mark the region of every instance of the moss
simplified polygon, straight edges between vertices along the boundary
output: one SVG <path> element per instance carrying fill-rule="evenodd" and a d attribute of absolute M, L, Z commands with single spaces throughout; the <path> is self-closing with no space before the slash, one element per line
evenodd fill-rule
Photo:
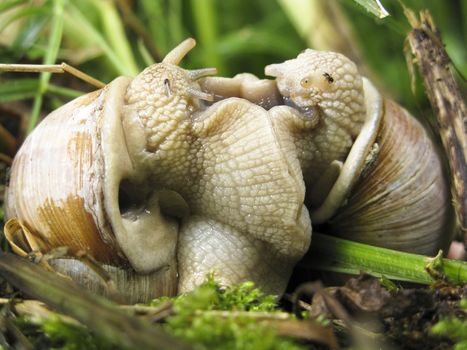
<path fill-rule="evenodd" d="M 272 328 L 258 322 L 257 318 L 251 316 L 248 312 L 266 312 L 270 313 L 279 312 L 276 302 L 276 296 L 266 295 L 251 282 L 246 282 L 237 286 L 222 288 L 212 276 L 208 276 L 205 282 L 190 293 L 172 298 L 164 297 L 155 300 L 149 305 L 157 306 L 170 301 L 173 305 L 174 313 L 159 324 L 153 327 L 161 327 L 173 335 L 194 345 L 196 349 L 211 349 L 298 350 L 305 349 L 290 339 L 278 336 Z M 21 317 L 15 320 L 17 325 L 33 344 L 35 349 L 88 350 L 122 349 L 122 347 L 114 345 L 111 340 L 107 340 L 95 335 L 85 327 L 64 322 L 57 318 L 41 321 L 33 320 L 27 317 Z M 210 312 L 215 311 L 226 311 L 221 314 Z"/>
<path fill-rule="evenodd" d="M 164 328 L 171 333 L 197 346 L 201 349 L 278 349 L 297 350 L 302 348 L 291 340 L 278 337 L 272 329 L 258 323 L 258 320 L 247 315 L 234 313 L 221 316 L 207 312 L 213 310 L 234 311 L 258 311 L 271 312 L 278 311 L 275 296 L 263 294 L 251 281 L 232 287 L 223 288 L 214 280 L 212 276 L 208 276 L 207 280 L 191 293 L 174 298 L 174 315 L 167 318 Z M 159 299 L 151 304 L 161 304 Z"/>
<path fill-rule="evenodd" d="M 467 299 L 463 299 L 459 302 L 459 306 L 464 312 L 463 317 L 448 317 L 443 319 L 438 322 L 432 327 L 432 331 L 434 334 L 446 337 L 456 342 L 456 343 L 453 349 L 456 350 L 467 350 L 467 320 L 465 316 L 467 309 Z"/>
<path fill-rule="evenodd" d="M 63 322 L 58 319 L 53 320 L 47 320 L 41 325 L 45 335 L 49 338 L 52 343 L 52 349 L 69 350 L 99 350 L 116 349 L 116 347 L 106 340 L 92 334 L 87 328 L 75 325 L 68 324 Z"/>

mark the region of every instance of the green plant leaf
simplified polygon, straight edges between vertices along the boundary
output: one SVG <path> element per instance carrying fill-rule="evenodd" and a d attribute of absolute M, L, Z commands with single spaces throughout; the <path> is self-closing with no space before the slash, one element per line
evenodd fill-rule
<path fill-rule="evenodd" d="M 8 83 L 4 83 L 0 84 L 0 102 L 8 102 L 20 100 L 34 97 L 36 95 L 39 84 L 39 81 L 36 79 L 9 79 Z"/>
<path fill-rule="evenodd" d="M 108 1 L 99 1 L 92 1 L 98 11 L 103 25 L 103 30 L 105 34 L 106 40 L 112 48 L 116 55 L 118 56 L 120 61 L 125 65 L 132 76 L 136 75 L 140 70 L 137 65 L 128 40 L 125 34 L 124 27 L 121 19 L 115 6 L 114 2 Z"/>
<path fill-rule="evenodd" d="M 14 14 L 10 16 L 0 23 L 0 32 L 2 32 L 7 27 L 14 22 L 22 18 L 30 18 L 37 15 L 46 14 L 48 11 L 47 5 L 43 7 L 29 7 L 21 8 L 15 12 L 14 13 Z"/>
<path fill-rule="evenodd" d="M 379 0 L 354 0 L 355 2 L 363 7 L 369 12 L 381 19 L 386 17 L 390 15 L 389 14 L 385 8 L 382 5 Z"/>
<path fill-rule="evenodd" d="M 23 3 L 23 0 L 7 0 L 0 4 L 0 13 L 8 10 Z"/>
<path fill-rule="evenodd" d="M 63 17 L 65 2 L 67 0 L 54 0 L 53 5 L 53 16 L 47 49 L 46 53 L 43 60 L 43 64 L 51 64 L 55 63 L 57 56 L 60 47 L 63 29 Z M 37 123 L 42 105 L 43 98 L 43 94 L 46 90 L 51 76 L 51 72 L 44 72 L 40 75 L 38 91 L 35 97 L 33 107 L 28 124 L 27 132 L 30 133 Z"/>
<path fill-rule="evenodd" d="M 83 14 L 78 7 L 74 3 L 70 3 L 68 7 L 65 16 L 67 21 L 75 21 L 74 25 L 78 28 L 85 32 L 90 42 L 97 43 L 102 49 L 104 53 L 117 73 L 121 75 L 126 75 L 131 76 L 137 74 L 137 69 L 136 71 L 125 64 L 109 44 L 100 31 L 96 29 L 93 25 Z"/>

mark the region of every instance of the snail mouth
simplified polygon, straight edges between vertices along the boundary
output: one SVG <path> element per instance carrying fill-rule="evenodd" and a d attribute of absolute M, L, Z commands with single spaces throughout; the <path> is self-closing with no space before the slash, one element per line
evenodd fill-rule
<path fill-rule="evenodd" d="M 291 97 L 285 96 L 282 97 L 283 101 L 283 104 L 292 108 L 296 110 L 301 114 L 307 117 L 311 117 L 316 115 L 316 112 L 317 106 L 314 105 L 310 106 L 301 106 L 297 104 L 293 101 Z"/>
<path fill-rule="evenodd" d="M 287 106 L 292 108 L 296 111 L 303 117 L 308 118 L 316 116 L 318 106 L 307 99 L 300 96 L 288 96 L 280 93 L 275 80 L 264 79 L 260 79 L 250 74 L 240 74 L 232 78 L 218 77 L 209 77 L 200 80 L 200 87 L 203 92 L 212 96 L 214 100 L 200 99 L 194 115 L 198 115 L 212 105 L 217 102 L 233 97 L 237 97 L 245 99 L 267 110 L 277 106 Z"/>

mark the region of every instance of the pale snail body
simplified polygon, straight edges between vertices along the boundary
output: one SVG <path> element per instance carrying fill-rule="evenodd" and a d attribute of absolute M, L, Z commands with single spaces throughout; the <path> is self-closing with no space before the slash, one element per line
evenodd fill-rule
<path fill-rule="evenodd" d="M 329 232 L 345 238 L 384 247 L 433 256 L 440 248 L 445 251 L 453 236 L 454 219 L 449 191 L 449 186 L 440 155 L 426 131 L 418 121 L 399 105 L 380 95 L 368 80 L 360 76 L 353 62 L 340 54 L 321 52 L 308 49 L 292 60 L 266 67 L 266 74 L 277 77 L 278 89 L 300 110 L 317 107 L 317 126 L 306 134 L 302 132 L 292 140 L 299 151 L 299 157 L 307 190 L 306 202 L 313 224 L 327 224 Z M 326 164 L 320 168 L 316 158 Z M 312 149 L 324 150 L 315 154 Z"/>
<path fill-rule="evenodd" d="M 160 64 L 149 67 L 134 79 L 118 78 L 103 89 L 76 99 L 52 113 L 32 133 L 19 151 L 13 164 L 7 196 L 7 217 L 17 217 L 36 237 L 42 253 L 61 246 L 69 247 L 71 255 L 84 251 L 101 263 L 115 280 L 126 301 L 133 302 L 189 290 L 204 280 L 207 273 L 214 271 L 223 284 L 233 284 L 250 278 L 269 292 L 278 293 L 284 290 L 293 266 L 308 249 L 311 233 L 309 215 L 303 203 L 305 190 L 300 174 L 290 175 L 291 162 L 298 169 L 298 159 L 286 160 L 266 111 L 260 107 L 243 99 L 232 98 L 204 108 L 198 99 L 211 97 L 202 92 L 195 81 L 213 70 L 186 71 L 175 66 L 194 45 L 194 40 L 187 40 L 174 49 Z M 97 279 L 86 277 L 92 272 L 78 261 L 53 261 L 57 270 L 85 283 L 91 280 L 90 289 L 101 290 L 103 286 L 94 286 Z"/>
<path fill-rule="evenodd" d="M 269 81 L 242 74 L 231 79 L 214 77 L 204 79 L 200 84 L 211 92 L 224 98 L 231 95 L 243 97 L 262 105 L 267 101 L 266 106 L 277 131 L 282 149 L 298 158 L 306 189 L 305 203 L 310 213 L 313 225 L 326 224 L 325 230 L 345 238 L 384 247 L 427 255 L 436 254 L 440 248 L 446 250 L 453 234 L 454 219 L 450 201 L 449 186 L 440 156 L 428 134 L 418 121 L 399 105 L 381 96 L 368 80 L 360 76 L 354 64 L 344 56 L 336 53 L 315 51 L 308 48 L 295 59 L 265 67 L 265 74 L 276 77 L 276 84 L 273 88 Z"/>
<path fill-rule="evenodd" d="M 347 60 L 342 67 L 335 67 L 335 54 L 323 53 L 328 61 L 321 64 L 334 81 L 331 89 L 328 77 L 306 60 L 290 61 L 266 67 L 266 73 L 277 77 L 276 81 L 262 80 L 246 73 L 235 78 L 206 78 L 201 81 L 202 92 L 195 81 L 208 72 L 189 72 L 175 66 L 195 43 L 189 39 L 172 51 L 160 65 L 151 66 L 134 79 L 118 78 L 103 89 L 74 100 L 48 116 L 26 141 L 15 159 L 8 193 L 7 216 L 18 218 L 40 238 L 43 252 L 59 246 L 68 246 L 73 254 L 83 250 L 107 267 L 128 302 L 146 300 L 159 295 L 171 295 L 189 290 L 204 279 L 206 273 L 214 271 L 223 283 L 230 284 L 252 279 L 267 292 L 282 294 L 295 263 L 305 254 L 310 243 L 311 226 L 307 205 L 313 221 L 330 223 L 336 233 L 348 238 L 399 249 L 431 254 L 447 242 L 450 235 L 443 232 L 444 225 L 451 220 L 447 185 L 442 175 L 441 163 L 425 131 L 398 106 L 381 98 L 371 84 L 361 79 L 352 63 Z M 380 137 L 391 139 L 392 123 L 409 126 L 412 145 L 422 145 L 421 152 L 401 157 Z M 379 209 L 380 203 L 391 206 L 401 198 L 410 198 L 409 191 L 419 191 L 404 209 L 420 215 L 421 219 L 404 219 L 398 223 L 401 211 L 390 209 L 390 215 Z M 75 260 L 57 264 L 57 269 L 78 279 L 88 279 L 89 272 Z M 404 170 L 403 163 L 420 157 L 427 160 L 418 171 Z M 210 99 L 207 93 L 217 96 L 221 100 L 205 107 L 197 98 Z M 375 142 L 382 146 L 370 165 L 365 166 Z M 94 278 L 89 288 L 102 292 L 102 286 Z M 394 173 L 381 166 L 384 161 L 394 168 Z M 365 183 L 375 192 L 374 196 L 367 194 Z M 306 99 L 309 88 L 314 89 L 311 99 Z M 347 85 L 339 83 L 342 75 Z M 429 165 L 429 174 L 422 172 Z M 414 181 L 405 181 L 401 174 Z"/>

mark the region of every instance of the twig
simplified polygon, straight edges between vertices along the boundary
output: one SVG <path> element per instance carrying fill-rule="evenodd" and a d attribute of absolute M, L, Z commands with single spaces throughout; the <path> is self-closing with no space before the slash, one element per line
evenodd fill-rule
<path fill-rule="evenodd" d="M 37 300 L 28 300 L 16 299 L 0 298 L 0 305 L 10 305 L 11 310 L 18 316 L 28 316 L 32 323 L 42 324 L 44 320 L 59 320 L 64 323 L 77 326 L 81 325 L 79 322 L 72 318 L 55 312 L 50 310 L 45 304 Z"/>
<path fill-rule="evenodd" d="M 278 335 L 297 338 L 320 343 L 327 345 L 331 349 L 337 349 L 339 345 L 331 327 L 326 327 L 313 320 L 301 320 L 291 319 L 289 313 L 283 312 L 260 312 L 246 311 L 200 310 L 195 313 L 198 315 L 205 315 L 217 317 L 225 319 L 234 319 L 238 320 L 253 319 L 260 324 L 264 325 L 273 329 Z"/>
<path fill-rule="evenodd" d="M 430 102 L 437 115 L 441 138 L 447 155 L 452 176 L 452 184 L 451 188 L 456 214 L 464 236 L 464 243 L 467 247 L 467 155 L 466 126 L 467 108 L 450 68 L 451 61 L 445 50 L 440 33 L 434 24 L 431 16 L 427 10 L 420 12 L 420 21 L 410 9 L 403 9 L 413 29 L 409 34 L 407 39 L 424 82 L 425 88 Z"/>
<path fill-rule="evenodd" d="M 71 316 L 96 333 L 107 339 L 131 349 L 193 349 L 190 345 L 174 338 L 155 326 L 148 322 L 128 315 L 107 299 L 92 294 L 80 288 L 76 284 L 12 254 L 6 253 L 0 253 L 0 274 L 9 282 L 14 285 L 26 294 L 43 302 L 52 307 L 59 312 Z"/>
<path fill-rule="evenodd" d="M 44 64 L 0 64 L 0 71 L 17 72 L 40 72 L 63 73 L 68 73 L 98 88 L 102 88 L 106 84 L 79 70 L 63 62 L 64 63 L 58 64 L 52 64 L 48 65 Z"/>

